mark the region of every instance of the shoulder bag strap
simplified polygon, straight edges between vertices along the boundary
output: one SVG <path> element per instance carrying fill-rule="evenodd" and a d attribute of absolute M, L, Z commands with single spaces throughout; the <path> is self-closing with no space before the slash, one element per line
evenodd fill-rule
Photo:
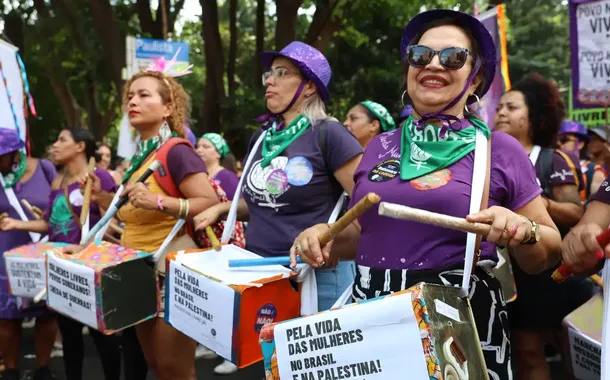
<path fill-rule="evenodd" d="M 475 214 L 488 204 L 490 180 L 491 138 L 487 139 L 481 130 L 477 128 L 473 173 L 471 185 L 471 196 L 469 214 Z M 472 233 L 468 233 L 467 236 L 465 256 L 464 270 L 461 293 L 462 298 L 468 295 L 471 274 L 480 254 L 480 245 L 482 237 Z"/>
<path fill-rule="evenodd" d="M 241 196 L 243 183 L 247 175 L 255 155 L 256 155 L 258 148 L 266 136 L 267 131 L 264 131 L 259 137 L 253 147 L 250 151 L 246 162 L 243 168 L 241 177 L 234 195 L 229 213 L 227 218 L 221 240 L 222 243 L 228 243 L 232 236 L 235 228 L 235 224 L 237 220 L 237 211 L 239 200 Z"/>

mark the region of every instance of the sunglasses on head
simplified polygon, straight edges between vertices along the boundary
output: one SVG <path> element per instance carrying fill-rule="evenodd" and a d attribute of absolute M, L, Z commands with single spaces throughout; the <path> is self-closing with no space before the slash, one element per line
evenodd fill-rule
<path fill-rule="evenodd" d="M 472 53 L 469 49 L 458 47 L 451 47 L 440 50 L 434 50 L 426 46 L 420 45 L 408 45 L 406 51 L 406 59 L 409 65 L 418 68 L 423 68 L 431 62 L 435 55 L 438 55 L 441 66 L 449 70 L 457 70 L 462 68 L 466 63 L 468 56 L 472 57 Z"/>

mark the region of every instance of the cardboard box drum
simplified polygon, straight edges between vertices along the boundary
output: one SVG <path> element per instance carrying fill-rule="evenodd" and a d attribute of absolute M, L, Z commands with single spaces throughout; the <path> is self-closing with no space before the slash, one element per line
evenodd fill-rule
<path fill-rule="evenodd" d="M 265 326 L 261 331 L 260 340 L 264 358 L 266 380 L 385 379 L 402 379 L 425 380 L 434 379 L 457 380 L 475 380 L 488 379 L 485 362 L 469 305 L 458 296 L 459 288 L 420 283 L 402 292 L 293 320 Z"/>
<path fill-rule="evenodd" d="M 70 245 L 65 243 L 44 243 L 40 242 L 21 246 L 5 252 L 4 255 L 5 264 L 9 285 L 9 291 L 13 296 L 28 298 L 33 298 L 43 290 L 46 286 L 46 277 L 45 252 L 51 249 L 55 249 L 59 250 Z"/>
<path fill-rule="evenodd" d="M 77 255 L 62 255 L 55 251 L 50 251 L 47 255 L 47 300 L 49 307 L 61 313 L 108 335 L 156 316 L 159 308 L 159 291 L 155 271 L 152 264 L 146 260 L 150 253 L 130 249 L 106 242 L 92 243 Z"/>
<path fill-rule="evenodd" d="M 237 259 L 260 258 L 256 254 L 232 245 L 225 245 L 219 253 L 213 250 L 193 250 L 171 253 L 167 258 L 165 312 L 165 321 L 180 331 L 242 368 L 262 359 L 258 338 L 260 332 L 265 324 L 298 317 L 300 312 L 300 295 L 289 279 L 295 275 L 291 270 L 278 265 L 261 267 L 233 268 L 229 269 L 228 260 Z"/>
<path fill-rule="evenodd" d="M 568 335 L 572 369 L 575 378 L 579 380 L 596 380 L 600 379 L 601 373 L 601 347 L 602 331 L 603 309 L 603 298 L 599 293 L 564 318 L 563 323 Z"/>

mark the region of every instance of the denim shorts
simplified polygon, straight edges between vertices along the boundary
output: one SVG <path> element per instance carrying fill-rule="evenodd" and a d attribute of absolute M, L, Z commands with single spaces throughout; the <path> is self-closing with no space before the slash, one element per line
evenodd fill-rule
<path fill-rule="evenodd" d="M 318 297 L 318 310 L 322 311 L 330 309 L 343 293 L 347 287 L 352 286 L 355 276 L 355 261 L 342 261 L 337 266 L 330 268 L 316 270 L 316 278 Z"/>

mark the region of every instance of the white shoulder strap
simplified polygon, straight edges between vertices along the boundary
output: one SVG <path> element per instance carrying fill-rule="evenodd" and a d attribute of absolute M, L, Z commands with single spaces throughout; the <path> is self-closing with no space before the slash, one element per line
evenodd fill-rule
<path fill-rule="evenodd" d="M 224 230 L 221 239 L 221 243 L 228 243 L 232 236 L 237 219 L 237 211 L 239 200 L 241 196 L 242 188 L 244 180 L 252 163 L 254 157 L 260 145 L 264 139 L 267 131 L 264 131 L 259 137 L 252 148 L 245 164 L 243 167 L 242 174 L 232 201 L 231 207 L 224 226 Z"/>
<path fill-rule="evenodd" d="M 488 151 L 488 141 L 481 129 L 477 128 L 475 148 L 474 163 L 471 191 L 471 197 L 469 210 L 469 214 L 474 214 L 480 211 L 485 184 L 487 169 Z M 473 233 L 468 233 L 467 236 L 465 256 L 463 281 L 462 282 L 462 297 L 468 294 L 470 279 L 474 261 L 477 235 Z"/>
<path fill-rule="evenodd" d="M 541 147 L 537 145 L 535 145 L 532 150 L 529 156 L 529 158 L 533 166 L 534 165 L 535 166 L 538 159 L 541 151 Z"/>
<path fill-rule="evenodd" d="M 343 192 L 339 198 L 334 208 L 328 221 L 328 224 L 334 223 L 338 218 L 339 214 L 341 211 L 344 203 L 348 196 L 346 192 Z"/>
<path fill-rule="evenodd" d="M 6 195 L 10 205 L 15 209 L 19 216 L 23 221 L 28 221 L 30 220 L 26 215 L 19 201 L 12 188 L 5 188 L 5 183 L 3 178 L 0 174 L 0 185 L 4 191 L 5 195 Z M 41 234 L 33 232 L 28 232 L 33 243 L 35 243 L 39 241 L 41 237 Z"/>

